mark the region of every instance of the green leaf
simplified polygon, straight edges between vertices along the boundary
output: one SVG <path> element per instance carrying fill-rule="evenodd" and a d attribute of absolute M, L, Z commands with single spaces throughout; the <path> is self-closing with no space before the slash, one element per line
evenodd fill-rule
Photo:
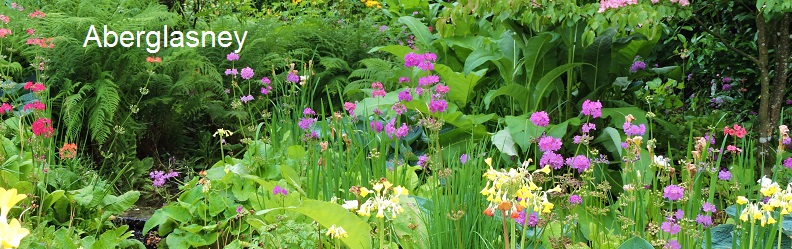
<path fill-rule="evenodd" d="M 381 51 L 390 53 L 402 60 L 404 60 L 405 55 L 411 52 L 414 52 L 410 47 L 402 45 L 390 45 L 386 46 L 380 46 L 372 48 L 369 52 L 370 53 Z"/>
<path fill-rule="evenodd" d="M 485 108 L 489 109 L 492 99 L 499 96 L 505 95 L 511 97 L 518 102 L 519 106 L 525 106 L 525 102 L 529 100 L 525 97 L 529 95 L 529 91 L 525 86 L 516 84 L 509 84 L 499 88 L 496 90 L 491 90 L 485 95 L 484 100 Z"/>
<path fill-rule="evenodd" d="M 398 19 L 398 21 L 406 25 L 411 31 L 415 38 L 416 43 L 421 45 L 425 49 L 432 49 L 431 45 L 434 39 L 433 35 L 429 32 L 428 27 L 419 20 L 411 16 L 403 16 Z"/>
<path fill-rule="evenodd" d="M 305 155 L 305 150 L 302 146 L 298 145 L 292 145 L 287 148 L 287 154 L 290 159 L 297 160 L 302 159 Z"/>
<path fill-rule="evenodd" d="M 712 249 L 723 249 L 732 247 L 732 235 L 735 225 L 733 224 L 722 224 L 717 226 L 710 229 L 712 240 Z"/>
<path fill-rule="evenodd" d="M 621 244 L 618 248 L 619 249 L 654 249 L 654 248 L 649 242 L 642 238 L 638 237 L 634 237 L 630 239 Z"/>
<path fill-rule="evenodd" d="M 130 208 L 130 207 L 136 203 L 140 196 L 140 192 L 136 191 L 129 191 L 120 196 L 106 195 L 102 203 L 106 206 L 106 211 L 111 212 L 114 214 L 119 214 Z"/>
<path fill-rule="evenodd" d="M 307 216 L 316 221 L 324 227 L 328 228 L 332 226 L 341 227 L 348 233 L 349 237 L 340 239 L 345 245 L 351 249 L 366 249 L 371 248 L 371 238 L 370 234 L 372 229 L 368 224 L 352 213 L 337 204 L 328 202 L 307 199 L 303 201 L 302 206 L 289 209 Z"/>
<path fill-rule="evenodd" d="M 494 52 L 487 49 L 476 49 L 466 58 L 464 68 L 464 74 L 466 75 L 479 66 L 489 61 L 495 61 L 501 59 L 502 55 Z"/>
<path fill-rule="evenodd" d="M 592 65 L 585 63 L 568 63 L 563 65 L 562 65 L 555 68 L 549 72 L 538 81 L 534 90 L 532 96 L 530 100 L 530 108 L 531 109 L 527 110 L 532 112 L 538 110 L 540 104 L 542 99 L 548 96 L 549 92 L 547 91 L 560 75 L 564 73 L 573 68 L 583 65 Z"/>
<path fill-rule="evenodd" d="M 607 150 L 617 155 L 621 158 L 622 154 L 622 149 L 621 145 L 622 141 L 619 131 L 612 127 L 604 127 L 602 134 L 598 138 L 593 141 L 593 143 L 603 143 L 603 144 Z"/>
<path fill-rule="evenodd" d="M 613 37 L 616 33 L 613 28 L 609 28 L 602 34 L 594 39 L 592 44 L 585 49 L 583 57 L 584 62 L 594 65 L 593 67 L 587 67 L 583 68 L 582 73 L 585 77 L 581 77 L 584 83 L 587 83 L 582 85 L 586 87 L 590 86 L 593 88 L 598 85 L 605 84 L 608 80 L 610 70 L 612 42 Z"/>
<path fill-rule="evenodd" d="M 43 199 L 41 207 L 44 211 L 50 207 L 57 201 L 62 197 L 64 196 L 65 192 L 64 190 L 57 190 L 50 193 Z"/>
<path fill-rule="evenodd" d="M 551 33 L 542 33 L 530 38 L 526 43 L 525 48 L 524 65 L 526 69 L 527 81 L 529 84 L 533 83 L 532 78 L 540 61 L 544 59 L 545 54 L 549 52 L 551 48 L 555 46 L 553 42 L 555 36 Z M 547 58 L 552 60 L 556 58 L 554 58 Z"/>
<path fill-rule="evenodd" d="M 491 137 L 492 142 L 501 152 L 511 156 L 516 156 L 517 154 L 514 141 L 511 136 L 511 135 L 507 129 L 501 130 Z"/>
<path fill-rule="evenodd" d="M 448 93 L 448 99 L 454 102 L 461 107 L 465 107 L 469 103 L 469 98 L 473 92 L 474 87 L 478 84 L 488 69 L 484 69 L 467 74 L 466 76 L 461 73 L 455 72 L 448 66 L 441 64 L 435 64 L 435 70 L 443 80 L 451 89 Z"/>

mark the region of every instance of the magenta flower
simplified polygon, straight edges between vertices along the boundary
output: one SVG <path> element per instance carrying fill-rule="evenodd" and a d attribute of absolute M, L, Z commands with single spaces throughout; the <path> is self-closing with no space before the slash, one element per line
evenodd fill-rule
<path fill-rule="evenodd" d="M 669 185 L 664 188 L 664 198 L 666 198 L 671 201 L 675 201 L 681 199 L 684 195 L 684 188 L 681 187 L 676 185 Z"/>
<path fill-rule="evenodd" d="M 646 63 L 642 61 L 635 61 L 630 68 L 630 72 L 633 73 L 637 72 L 638 71 L 642 70 L 646 68 Z"/>
<path fill-rule="evenodd" d="M 395 126 L 395 118 L 392 118 L 385 126 L 385 131 L 389 138 L 392 138 L 395 134 L 397 130 L 397 129 Z"/>
<path fill-rule="evenodd" d="M 540 163 L 540 167 L 543 167 L 549 165 L 552 169 L 557 170 L 562 168 L 564 164 L 564 158 L 559 154 L 557 154 L 552 151 L 546 151 L 542 156 L 539 163 Z"/>
<path fill-rule="evenodd" d="M 592 130 L 596 130 L 596 125 L 592 123 L 586 123 L 582 125 L 581 129 L 583 133 L 588 133 Z"/>
<path fill-rule="evenodd" d="M 268 95 L 272 89 L 272 87 L 270 86 L 265 86 L 267 87 L 262 87 L 260 92 L 264 95 Z"/>
<path fill-rule="evenodd" d="M 560 138 L 555 138 L 551 136 L 543 136 L 538 139 L 538 145 L 540 150 L 544 152 L 552 151 L 556 151 L 560 149 L 562 147 L 562 143 Z"/>
<path fill-rule="evenodd" d="M 235 53 L 232 52 L 227 55 L 227 60 L 230 61 L 235 61 L 239 60 L 239 55 Z"/>
<path fill-rule="evenodd" d="M 2 103 L 4 104 L 0 105 L 0 114 L 4 114 L 8 112 L 9 114 L 13 109 L 13 108 L 10 104 L 6 103 Z"/>
<path fill-rule="evenodd" d="M 716 207 L 712 204 L 708 202 L 705 202 L 702 206 L 702 211 L 707 212 L 715 212 L 717 211 Z"/>
<path fill-rule="evenodd" d="M 423 167 L 421 168 L 426 168 L 429 157 L 425 155 L 422 155 L 418 157 L 418 160 L 417 165 Z"/>
<path fill-rule="evenodd" d="M 578 156 L 567 158 L 566 160 L 566 164 L 570 167 L 574 169 L 576 169 L 581 173 L 588 169 L 590 166 L 590 160 L 584 155 L 576 155 Z"/>
<path fill-rule="evenodd" d="M 306 130 L 310 129 L 310 128 L 316 121 L 316 119 L 310 118 L 302 118 L 298 123 L 298 125 L 301 129 Z"/>
<path fill-rule="evenodd" d="M 294 71 L 290 72 L 289 73 L 286 80 L 290 82 L 297 83 L 301 82 L 300 81 L 300 77 L 297 75 L 296 75 Z"/>
<path fill-rule="evenodd" d="M 285 196 L 288 195 L 288 190 L 277 185 L 273 188 L 273 195 L 281 195 Z"/>
<path fill-rule="evenodd" d="M 229 69 L 226 69 L 225 74 L 226 75 L 232 75 L 236 76 L 238 73 L 237 69 L 233 68 Z"/>
<path fill-rule="evenodd" d="M 438 84 L 435 88 L 435 92 L 442 95 L 447 93 L 451 90 L 450 89 L 449 87 L 444 85 Z"/>
<path fill-rule="evenodd" d="M 391 109 L 398 115 L 402 115 L 407 110 L 405 105 L 404 105 L 400 102 L 396 102 L 398 103 L 393 104 Z"/>
<path fill-rule="evenodd" d="M 383 124 L 381 122 L 377 121 L 370 121 L 370 125 L 371 129 L 378 133 L 382 131 L 383 129 Z"/>
<path fill-rule="evenodd" d="M 589 116 L 593 118 L 597 118 L 602 116 L 602 112 L 601 111 L 602 105 L 600 101 L 593 102 L 589 100 L 585 100 L 582 106 L 582 114 Z"/>
<path fill-rule="evenodd" d="M 623 126 L 624 131 L 627 136 L 642 136 L 645 134 L 646 128 L 644 124 L 637 125 L 631 125 L 631 123 L 627 122 L 625 122 Z"/>
<path fill-rule="evenodd" d="M 402 91 L 400 92 L 398 96 L 399 101 L 402 101 L 407 102 L 412 101 L 413 97 L 412 96 L 409 88 Z"/>
<path fill-rule="evenodd" d="M 248 96 L 241 96 L 240 99 L 243 103 L 246 103 L 254 99 L 255 98 L 251 95 L 246 95 Z"/>
<path fill-rule="evenodd" d="M 466 154 L 462 154 L 460 157 L 460 163 L 463 164 L 467 164 L 465 163 L 469 160 L 469 156 Z"/>
<path fill-rule="evenodd" d="M 153 180 L 152 185 L 155 187 L 159 187 L 164 186 L 165 183 L 168 179 L 173 178 L 178 176 L 178 172 L 171 171 L 167 174 L 162 171 L 154 171 L 150 172 L 150 178 Z"/>
<path fill-rule="evenodd" d="M 241 205 L 237 207 L 236 210 L 237 214 L 241 214 L 245 211 L 243 205 L 242 207 Z"/>
<path fill-rule="evenodd" d="M 240 75 L 241 77 L 242 78 L 246 80 L 250 79 L 254 76 L 254 72 L 252 68 L 248 67 L 244 67 L 246 68 L 241 69 Z"/>
<path fill-rule="evenodd" d="M 730 172 L 728 170 L 724 169 L 718 173 L 718 178 L 721 180 L 727 181 L 731 180 L 732 176 Z"/>
<path fill-rule="evenodd" d="M 304 116 L 316 115 L 316 113 L 310 108 L 305 108 L 303 112 Z"/>
<path fill-rule="evenodd" d="M 445 112 L 448 106 L 446 101 L 442 99 L 435 99 L 433 97 L 429 104 L 429 108 L 430 112 L 434 113 L 439 112 Z"/>
<path fill-rule="evenodd" d="M 262 83 L 266 85 L 267 85 L 271 84 L 271 82 L 269 78 L 267 77 L 263 77 L 261 80 Z"/>
<path fill-rule="evenodd" d="M 681 227 L 675 222 L 670 221 L 666 221 L 661 224 L 661 228 L 664 232 L 669 233 L 673 235 L 678 233 L 681 231 Z"/>
<path fill-rule="evenodd" d="M 354 111 L 356 108 L 356 104 L 351 102 L 345 102 L 344 105 L 344 109 L 348 112 L 350 116 L 354 116 Z"/>
<path fill-rule="evenodd" d="M 582 203 L 582 201 L 583 201 L 581 197 L 577 195 L 571 195 L 569 198 L 569 202 L 574 205 L 578 205 Z"/>
<path fill-rule="evenodd" d="M 372 93 L 372 97 L 376 98 L 377 97 L 385 97 L 386 95 L 386 91 L 382 90 L 374 90 Z"/>
<path fill-rule="evenodd" d="M 440 80 L 439 76 L 435 75 L 430 75 L 423 77 L 419 78 L 418 85 L 419 87 L 428 86 L 429 86 L 435 83 L 438 83 Z"/>
<path fill-rule="evenodd" d="M 533 124 L 537 126 L 544 127 L 548 126 L 549 124 L 549 115 L 544 111 L 540 111 L 542 112 L 536 112 L 532 113 L 530 119 Z"/>
<path fill-rule="evenodd" d="M 680 209 L 676 209 L 678 210 L 674 213 L 674 218 L 675 216 L 676 220 L 680 220 L 684 218 L 684 210 Z"/>
<path fill-rule="evenodd" d="M 699 214 L 696 218 L 696 223 L 703 226 L 705 228 L 709 227 L 713 225 L 712 217 L 710 216 Z"/>
<path fill-rule="evenodd" d="M 410 78 L 406 77 L 400 77 L 398 81 L 398 83 L 401 83 L 410 82 Z"/>
<path fill-rule="evenodd" d="M 409 131 L 409 127 L 405 124 L 407 123 L 403 123 L 397 130 L 395 133 L 396 137 L 398 138 L 402 138 L 406 137 Z"/>
<path fill-rule="evenodd" d="M 784 160 L 783 165 L 783 166 L 788 168 L 791 169 L 792 169 L 792 157 L 790 158 L 788 158 Z"/>
<path fill-rule="evenodd" d="M 665 249 L 681 249 L 681 246 L 677 240 L 668 240 L 668 241 L 664 247 L 662 248 Z"/>

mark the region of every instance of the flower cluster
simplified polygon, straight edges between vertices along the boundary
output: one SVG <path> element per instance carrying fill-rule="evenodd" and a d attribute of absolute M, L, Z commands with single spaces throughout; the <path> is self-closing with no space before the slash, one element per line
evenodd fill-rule
<path fill-rule="evenodd" d="M 633 73 L 637 72 L 638 71 L 642 70 L 646 68 L 646 63 L 642 61 L 635 61 L 630 68 L 630 72 Z"/>
<path fill-rule="evenodd" d="M 744 206 L 740 215 L 739 219 L 745 222 L 750 221 L 753 225 L 757 220 L 763 226 L 774 224 L 778 221 L 773 217 L 777 214 L 776 211 L 782 215 L 789 215 L 792 211 L 792 184 L 787 185 L 786 189 L 782 189 L 776 182 L 764 177 L 757 182 L 761 185 L 760 192 L 764 198 L 764 201 L 760 201 L 753 203 L 743 196 L 738 196 L 736 203 Z"/>
<path fill-rule="evenodd" d="M 409 127 L 406 123 L 402 123 L 402 125 L 397 128 L 396 127 L 396 120 L 397 119 L 393 118 L 387 124 L 384 129 L 389 137 L 389 138 L 393 138 L 394 134 L 397 138 L 402 138 L 406 137 L 409 131 Z M 374 124 L 372 122 L 372 128 L 374 128 Z M 377 127 L 377 128 L 381 127 L 381 123 Z M 382 130 L 380 129 L 374 129 L 377 130 Z"/>
<path fill-rule="evenodd" d="M 646 133 L 646 128 L 644 124 L 637 125 L 633 125 L 632 122 L 635 118 L 630 114 L 625 118 L 626 120 L 622 127 L 625 133 L 628 137 L 638 136 L 642 136 Z"/>
<path fill-rule="evenodd" d="M 548 114 L 544 111 L 539 111 L 541 112 L 535 112 L 531 115 L 530 119 L 533 124 L 537 126 L 544 127 L 548 126 L 550 121 L 549 118 Z"/>
<path fill-rule="evenodd" d="M 306 131 L 308 131 L 317 120 L 318 119 L 311 117 L 316 114 L 309 108 L 305 108 L 303 112 L 304 116 L 298 123 L 298 126 L 302 129 Z"/>
<path fill-rule="evenodd" d="M 48 138 L 52 136 L 54 132 L 54 129 L 53 129 L 51 120 L 48 118 L 38 118 L 32 125 L 32 130 L 35 136 L 42 136 L 46 138 Z"/>
<path fill-rule="evenodd" d="M 555 205 L 547 200 L 547 194 L 561 191 L 560 187 L 556 187 L 550 190 L 544 191 L 533 182 L 533 175 L 527 171 L 525 167 L 497 170 L 493 169 L 491 163 L 491 159 L 484 160 L 491 167 L 483 175 L 488 181 L 485 187 L 479 192 L 486 197 L 489 204 L 488 208 L 484 210 L 484 214 L 490 216 L 494 216 L 494 208 L 496 208 L 513 219 L 518 219 L 524 209 L 533 212 L 550 213 Z M 545 167 L 538 171 L 542 173 L 549 173 L 549 167 Z"/>
<path fill-rule="evenodd" d="M 288 190 L 277 185 L 273 188 L 273 195 L 280 195 L 284 196 L 288 195 Z"/>
<path fill-rule="evenodd" d="M 151 172 L 150 173 L 150 178 L 153 180 L 152 185 L 155 187 L 159 187 L 164 186 L 165 183 L 168 179 L 173 178 L 178 176 L 178 172 L 171 171 L 167 173 L 166 173 L 162 171 L 153 171 Z"/>
<path fill-rule="evenodd" d="M 150 56 L 146 58 L 146 62 L 151 63 L 161 63 L 162 61 L 163 60 L 159 57 L 154 57 Z"/>
<path fill-rule="evenodd" d="M 416 67 L 422 70 L 427 71 L 433 70 L 434 66 L 433 62 L 437 60 L 436 54 L 430 53 L 420 54 L 416 54 L 413 52 L 406 54 L 404 58 L 405 62 L 404 66 L 409 68 L 410 67 Z"/>
<path fill-rule="evenodd" d="M 596 102 L 588 100 L 585 100 L 582 106 L 582 110 L 581 113 L 587 116 L 589 116 L 593 118 L 597 118 L 602 116 L 602 111 L 601 113 L 602 105 L 601 103 L 598 99 Z"/>
<path fill-rule="evenodd" d="M 399 196 L 408 195 L 408 190 L 401 186 L 395 186 L 386 179 L 382 178 L 378 182 L 374 184 L 371 190 L 365 187 L 359 187 L 356 194 L 363 198 L 373 195 L 358 207 L 357 201 L 347 201 L 344 207 L 350 210 L 357 210 L 356 214 L 363 216 L 370 216 L 372 211 L 376 211 L 375 217 L 380 218 L 385 218 L 387 213 L 389 219 L 393 219 L 399 214 L 404 213 L 404 208 L 401 206 Z"/>
<path fill-rule="evenodd" d="M 743 138 L 747 133 L 747 130 L 735 123 L 731 129 L 729 126 L 725 126 L 724 129 L 724 135 L 726 135 L 735 136 L 739 138 Z"/>
<path fill-rule="evenodd" d="M 381 9 L 382 7 L 381 3 L 377 1 L 373 0 L 361 0 L 365 5 L 367 7 L 372 8 L 376 7 Z"/>
<path fill-rule="evenodd" d="M 66 143 L 60 148 L 59 152 L 61 160 L 62 159 L 72 159 L 76 157 L 76 153 L 77 147 L 75 143 Z"/>
<path fill-rule="evenodd" d="M 384 97 L 386 96 L 386 92 L 381 82 L 374 82 L 371 84 L 372 90 L 373 88 L 372 96 L 373 98 L 380 97 Z"/>
<path fill-rule="evenodd" d="M 334 223 L 328 230 L 325 234 L 325 235 L 330 237 L 333 238 L 344 238 L 348 237 L 348 235 L 346 231 L 341 227 L 336 227 Z"/>
<path fill-rule="evenodd" d="M 8 189 L 0 188 L 0 247 L 7 248 L 19 247 L 20 241 L 30 233 L 28 229 L 21 227 L 21 223 L 15 217 L 9 221 L 7 218 L 9 211 L 20 201 L 26 198 L 26 194 L 18 194 L 16 189 Z"/>
<path fill-rule="evenodd" d="M 267 95 L 268 94 L 272 91 L 273 88 L 272 88 L 270 79 L 267 77 L 263 77 L 261 80 L 262 85 L 263 85 L 261 89 L 261 94 Z"/>

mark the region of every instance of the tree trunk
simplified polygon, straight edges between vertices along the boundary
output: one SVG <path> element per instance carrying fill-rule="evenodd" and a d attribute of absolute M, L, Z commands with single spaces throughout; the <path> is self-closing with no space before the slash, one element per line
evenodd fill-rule
<path fill-rule="evenodd" d="M 790 49 L 790 25 L 792 25 L 792 14 L 786 12 L 783 16 L 772 22 L 772 28 L 765 27 L 767 23 L 761 13 L 757 19 L 758 39 L 760 77 L 762 88 L 762 97 L 760 103 L 760 131 L 759 135 L 760 143 L 760 158 L 764 158 L 765 173 L 769 173 L 769 169 L 775 163 L 774 156 L 771 152 L 773 145 L 772 136 L 774 131 L 781 121 L 781 116 L 787 84 L 789 77 Z M 769 71 L 770 67 L 769 62 L 767 36 L 769 33 L 774 39 L 773 46 L 774 50 L 774 74 L 771 79 Z"/>
<path fill-rule="evenodd" d="M 767 23 L 761 11 L 756 18 L 757 36 L 757 47 L 759 54 L 756 62 L 759 70 L 760 92 L 759 123 L 757 128 L 759 137 L 758 158 L 759 162 L 763 164 L 764 168 L 766 169 L 773 164 L 770 153 L 772 145 L 770 142 L 773 132 L 773 124 L 771 116 L 771 103 L 773 98 L 770 94 L 771 86 L 771 80 L 768 65 L 769 58 L 767 32 Z"/>

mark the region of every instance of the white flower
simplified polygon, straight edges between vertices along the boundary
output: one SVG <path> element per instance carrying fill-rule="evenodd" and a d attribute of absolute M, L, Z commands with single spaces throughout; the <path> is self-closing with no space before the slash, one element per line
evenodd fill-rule
<path fill-rule="evenodd" d="M 662 167 L 669 167 L 669 164 L 667 160 L 663 156 L 659 156 L 655 155 L 654 158 L 654 163 Z"/>
<path fill-rule="evenodd" d="M 346 200 L 342 207 L 348 210 L 353 210 L 358 208 L 359 204 L 357 200 Z"/>

